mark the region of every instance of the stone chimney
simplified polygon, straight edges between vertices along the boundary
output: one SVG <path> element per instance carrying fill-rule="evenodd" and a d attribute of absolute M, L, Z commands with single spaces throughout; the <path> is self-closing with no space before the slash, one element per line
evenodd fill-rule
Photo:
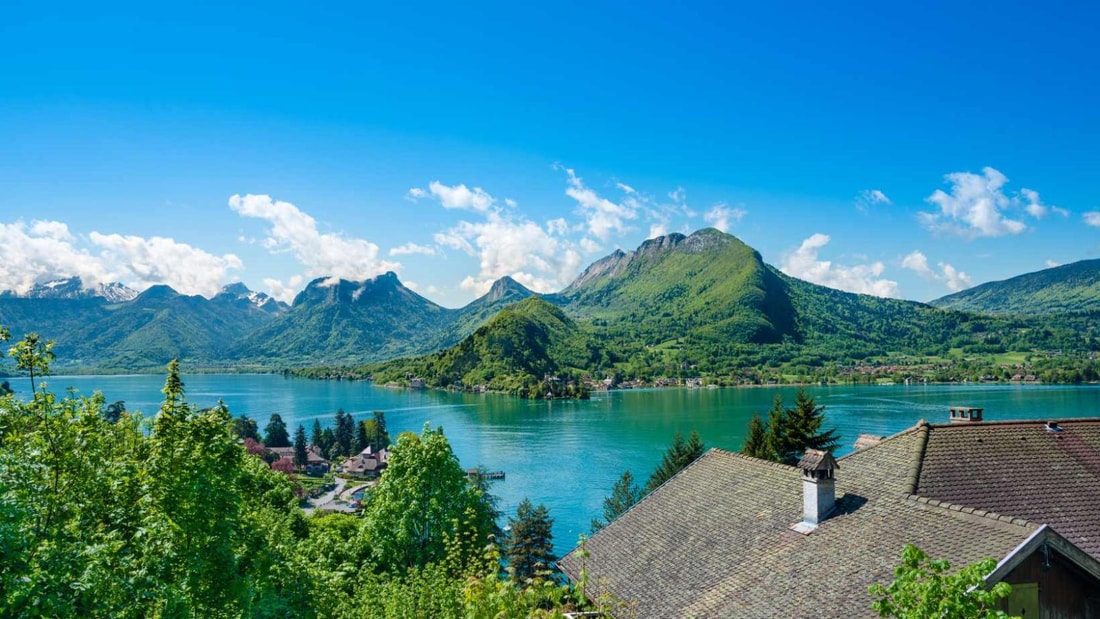
<path fill-rule="evenodd" d="M 820 450 L 808 449 L 797 465 L 800 471 L 803 484 L 803 520 L 801 524 L 815 528 L 821 522 L 830 516 L 835 508 L 835 470 L 839 468 L 837 462 L 829 452 Z"/>
<path fill-rule="evenodd" d="M 949 407 L 950 416 L 949 418 L 951 423 L 977 423 L 982 421 L 982 417 L 983 409 L 972 407 Z"/>

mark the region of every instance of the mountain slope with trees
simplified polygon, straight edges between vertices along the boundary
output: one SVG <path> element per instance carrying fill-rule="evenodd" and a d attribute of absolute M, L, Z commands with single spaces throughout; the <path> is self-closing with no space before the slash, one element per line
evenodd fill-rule
<path fill-rule="evenodd" d="M 1100 312 L 1100 259 L 1086 260 L 1021 275 L 1005 280 L 985 283 L 935 300 L 930 303 L 940 308 L 999 314 L 1049 315 L 1076 312 Z"/>
<path fill-rule="evenodd" d="M 511 305 L 502 310 L 487 324 L 455 346 L 433 354 L 407 360 L 398 360 L 364 368 L 373 374 L 376 382 L 404 382 L 409 375 L 422 379 L 429 386 L 470 388 L 481 385 L 490 390 L 513 393 L 525 397 L 539 397 L 549 392 L 556 397 L 562 395 L 577 396 L 582 395 L 576 382 L 570 388 L 569 380 L 588 368 L 610 364 L 611 358 L 603 348 L 560 309 L 539 298 L 531 298 Z M 548 376 L 560 379 L 547 381 Z"/>

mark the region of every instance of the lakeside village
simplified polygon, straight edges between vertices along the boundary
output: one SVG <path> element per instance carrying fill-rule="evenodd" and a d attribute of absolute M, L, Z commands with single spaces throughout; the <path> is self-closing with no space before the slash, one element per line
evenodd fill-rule
<path fill-rule="evenodd" d="M 304 426 L 299 426 L 292 441 L 280 415 L 273 413 L 261 438 L 256 422 L 244 415 L 234 418 L 233 428 L 248 453 L 265 461 L 272 470 L 286 474 L 294 482 L 301 507 L 307 512 L 357 512 L 362 509 L 365 498 L 378 481 L 389 462 L 391 440 L 386 428 L 385 414 L 381 411 L 374 411 L 371 417 L 357 422 L 352 414 L 340 410 L 336 414 L 333 426 L 322 430 L 320 420 L 315 420 L 311 440 L 307 440 Z M 504 471 L 490 471 L 480 468 L 471 468 L 465 472 L 470 479 L 501 480 L 505 477 Z"/>
<path fill-rule="evenodd" d="M 602 378 L 581 374 L 563 376 L 547 373 L 528 396 L 534 399 L 587 399 L 592 392 L 629 389 L 749 387 L 787 385 L 891 385 L 996 383 L 1007 384 L 1066 384 L 1095 383 L 1100 380 L 1100 371 L 1097 367 L 1100 355 L 1091 352 L 1077 364 L 1066 364 L 1067 358 L 1058 350 L 1009 357 L 998 361 L 982 358 L 943 359 L 929 360 L 904 356 L 880 362 L 834 363 L 814 368 L 800 367 L 792 369 L 743 368 L 727 376 L 703 376 L 696 366 L 685 363 L 677 376 L 629 377 L 620 372 L 606 372 Z M 468 385 L 458 380 L 446 386 L 435 386 L 423 377 L 407 374 L 402 381 L 389 381 L 382 385 L 387 388 L 420 390 L 436 388 L 453 392 L 490 393 L 495 391 L 486 383 Z M 374 375 L 350 368 L 310 368 L 299 373 L 312 379 L 374 381 Z M 293 373 L 286 369 L 284 376 Z"/>

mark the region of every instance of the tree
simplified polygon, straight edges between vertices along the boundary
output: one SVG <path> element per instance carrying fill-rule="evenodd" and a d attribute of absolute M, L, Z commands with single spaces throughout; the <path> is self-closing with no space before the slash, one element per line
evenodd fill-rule
<path fill-rule="evenodd" d="M 294 464 L 300 468 L 305 466 L 308 460 L 308 455 L 305 430 L 303 425 L 300 424 L 295 432 L 294 447 Z"/>
<path fill-rule="evenodd" d="M 52 349 L 54 345 L 54 341 L 42 341 L 37 333 L 30 333 L 8 351 L 8 355 L 16 360 L 17 369 L 28 373 L 32 389 L 32 394 L 37 393 L 35 381 L 36 375 L 43 377 L 49 375 L 49 366 L 55 357 Z M 5 330 L 4 342 L 11 337 Z"/>
<path fill-rule="evenodd" d="M 6 380 L 0 383 L 0 397 L 7 395 L 13 394 L 14 392 L 10 385 L 10 383 Z"/>
<path fill-rule="evenodd" d="M 614 484 L 611 494 L 603 500 L 603 519 L 592 519 L 592 532 L 598 531 L 624 513 L 640 500 L 644 495 L 643 490 L 636 484 L 630 471 L 625 471 L 618 481 Z"/>
<path fill-rule="evenodd" d="M 315 419 L 313 425 L 311 433 L 311 444 L 324 450 L 323 439 L 323 431 L 319 419 Z"/>
<path fill-rule="evenodd" d="M 514 580 L 520 582 L 537 577 L 541 573 L 549 571 L 552 563 L 558 559 L 553 553 L 552 519 L 547 508 L 542 503 L 535 509 L 529 499 L 525 498 L 518 507 L 515 517 L 509 517 L 510 532 L 508 537 L 506 557 Z"/>
<path fill-rule="evenodd" d="M 260 442 L 260 439 L 257 422 L 243 413 L 233 419 L 233 427 L 235 435 L 242 440 L 250 438 Z"/>
<path fill-rule="evenodd" d="M 902 563 L 894 570 L 895 580 L 888 585 L 872 584 L 867 591 L 876 598 L 871 607 L 882 617 L 893 617 L 899 619 L 920 619 L 932 617 L 1005 618 L 1007 614 L 995 608 L 1000 600 L 1008 596 L 1011 591 L 1010 584 L 999 582 L 986 589 L 985 576 L 996 568 L 996 560 L 988 558 L 965 567 L 953 574 L 949 574 L 950 564 L 945 560 L 930 560 L 928 556 L 913 544 L 907 544 L 902 551 Z"/>
<path fill-rule="evenodd" d="M 125 402 L 121 400 L 112 403 L 105 408 L 104 416 L 109 422 L 114 423 L 118 421 L 122 414 L 126 412 Z"/>
<path fill-rule="evenodd" d="M 463 541 L 462 562 L 477 560 L 489 542 L 493 522 L 479 491 L 469 484 L 441 429 L 432 429 L 426 424 L 420 436 L 413 433 L 403 433 L 390 453 L 388 464 L 365 512 L 364 534 L 377 570 L 401 573 L 442 559 L 447 553 L 448 541 Z"/>
<path fill-rule="evenodd" d="M 276 413 L 271 415 L 269 422 L 264 430 L 264 444 L 267 448 L 284 447 L 290 447 L 289 437 L 285 423 L 279 414 Z"/>
<path fill-rule="evenodd" d="M 749 424 L 746 438 L 740 453 L 753 457 L 764 459 L 773 459 L 768 457 L 766 449 L 767 431 L 764 423 L 759 414 L 754 414 Z"/>
<path fill-rule="evenodd" d="M 835 428 L 822 432 L 821 427 L 824 422 L 824 406 L 817 406 L 814 398 L 803 389 L 799 389 L 796 396 L 795 407 L 787 410 L 787 433 L 788 443 L 797 450 L 797 454 L 792 456 L 795 464 L 800 459 L 806 449 L 814 449 L 826 451 L 832 451 L 840 444 Z"/>
<path fill-rule="evenodd" d="M 336 444 L 335 454 L 338 456 L 348 456 L 352 455 L 352 449 L 354 438 L 354 418 L 341 409 L 339 409 L 336 414 L 334 426 L 334 432 Z"/>
<path fill-rule="evenodd" d="M 387 432 L 384 414 L 382 411 L 374 411 L 372 419 L 367 419 L 360 422 L 359 427 L 366 440 L 364 447 L 369 446 L 372 450 L 376 452 L 389 446 L 390 442 L 390 437 Z"/>
<path fill-rule="evenodd" d="M 838 446 L 839 440 L 835 429 L 820 431 L 824 420 L 824 406 L 818 406 L 812 397 L 801 388 L 796 396 L 795 408 L 784 408 L 781 395 L 776 395 L 766 423 L 757 414 L 750 420 L 745 443 L 741 452 L 751 456 L 792 465 L 796 464 L 808 449 L 831 451 Z"/>
<path fill-rule="evenodd" d="M 651 475 L 646 484 L 645 491 L 647 495 L 703 455 L 705 448 L 696 431 L 692 431 L 690 438 L 685 442 L 681 433 L 677 432 L 672 445 L 667 449 L 661 463 Z"/>

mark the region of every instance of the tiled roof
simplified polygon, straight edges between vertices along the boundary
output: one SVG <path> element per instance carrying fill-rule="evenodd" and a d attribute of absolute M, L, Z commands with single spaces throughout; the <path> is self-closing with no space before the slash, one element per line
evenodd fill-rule
<path fill-rule="evenodd" d="M 1010 422 L 984 422 L 972 424 L 931 425 L 916 492 L 923 496 L 1016 516 L 1035 522 L 1046 523 L 1094 557 L 1100 560 L 1100 419 L 1058 420 L 1059 431 L 1048 430 L 1045 421 Z"/>
<path fill-rule="evenodd" d="M 1018 518 L 984 513 L 911 495 L 930 430 L 923 424 L 842 459 L 836 485 L 838 511 L 807 536 L 788 528 L 802 518 L 802 483 L 798 469 L 713 449 L 586 542 L 587 559 L 575 550 L 558 563 L 575 582 L 584 568 L 588 571 L 590 598 L 605 592 L 630 605 L 636 617 L 832 617 L 875 616 L 867 589 L 871 583 L 889 583 L 905 543 L 915 543 L 933 557 L 943 557 L 960 566 L 987 557 L 1006 557 L 1038 527 Z"/>

